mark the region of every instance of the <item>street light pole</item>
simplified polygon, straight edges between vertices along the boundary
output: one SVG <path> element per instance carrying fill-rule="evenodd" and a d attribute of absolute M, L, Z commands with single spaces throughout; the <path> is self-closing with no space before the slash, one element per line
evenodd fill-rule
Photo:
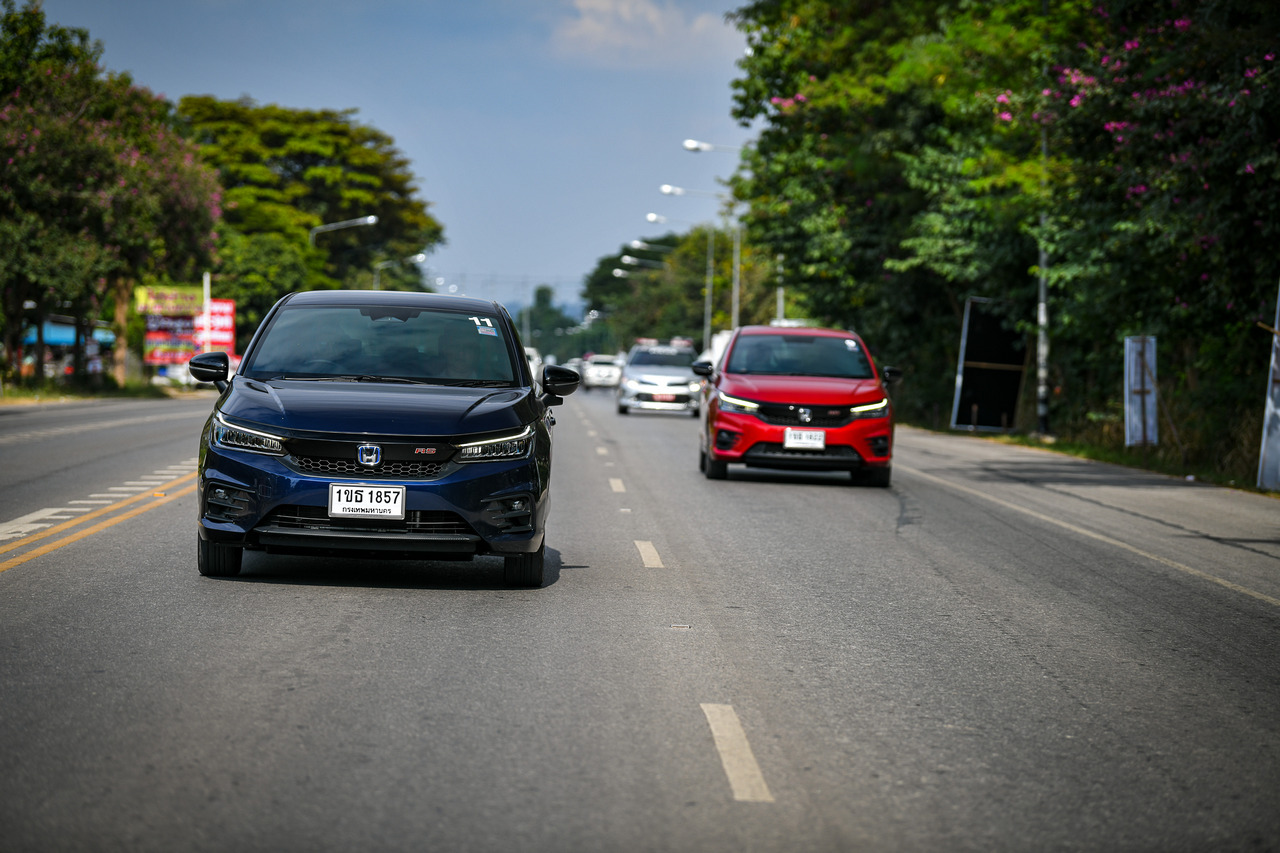
<path fill-rule="evenodd" d="M 379 262 L 374 265 L 375 273 L 373 287 L 375 291 L 380 290 L 380 274 L 382 269 L 386 267 L 401 263 L 420 263 L 426 259 L 425 253 L 418 253 L 400 260 L 387 260 Z"/>
<path fill-rule="evenodd" d="M 314 227 L 309 230 L 309 244 L 314 247 L 316 234 L 347 228 L 368 225 L 373 225 L 378 222 L 378 218 L 375 214 L 362 217 L 318 226 Z"/>

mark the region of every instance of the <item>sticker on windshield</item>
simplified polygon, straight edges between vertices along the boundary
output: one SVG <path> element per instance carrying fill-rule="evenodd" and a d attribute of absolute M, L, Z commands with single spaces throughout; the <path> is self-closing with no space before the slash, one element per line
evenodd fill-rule
<path fill-rule="evenodd" d="M 497 336 L 498 333 L 496 328 L 482 326 L 477 328 L 478 333 L 484 335 L 493 336 Z"/>
<path fill-rule="evenodd" d="M 850 339 L 845 339 L 844 342 L 847 349 L 852 350 L 857 350 L 858 346 L 857 341 Z"/>

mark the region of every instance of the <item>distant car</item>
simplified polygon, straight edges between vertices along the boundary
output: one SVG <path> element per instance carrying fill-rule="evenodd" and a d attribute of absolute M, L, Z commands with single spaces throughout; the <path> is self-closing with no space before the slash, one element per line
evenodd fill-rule
<path fill-rule="evenodd" d="M 693 373 L 692 366 L 697 357 L 696 351 L 688 346 L 654 345 L 635 345 L 629 352 L 616 392 L 617 410 L 619 414 L 628 414 L 631 409 L 688 413 L 696 417 L 699 410 L 699 395 L 701 380 Z"/>
<path fill-rule="evenodd" d="M 852 332 L 831 329 L 748 326 L 735 331 L 717 365 L 703 360 L 693 365 L 694 372 L 708 379 L 703 388 L 703 419 L 699 434 L 699 466 L 708 479 L 725 479 L 730 463 L 765 468 L 848 471 L 855 481 L 882 487 L 890 486 L 894 430 L 893 407 L 886 388 L 901 375 L 893 368 L 878 368 L 861 338 Z"/>
<path fill-rule="evenodd" d="M 550 408 L 578 387 L 579 376 L 560 367 L 546 366 L 536 387 L 510 317 L 500 304 L 458 296 L 390 291 L 318 291 L 286 295 L 267 314 L 233 375 L 225 353 L 200 354 L 188 362 L 192 375 L 222 391 L 201 437 L 197 500 L 198 570 L 206 576 L 235 576 L 241 571 L 243 551 L 468 560 L 477 555 L 502 555 L 507 584 L 539 587 L 543 582 L 552 438 Z"/>
<path fill-rule="evenodd" d="M 612 388 L 617 386 L 621 375 L 621 368 L 615 355 L 597 354 L 587 359 L 584 363 L 582 376 L 582 387 L 586 389 L 599 388 Z"/>

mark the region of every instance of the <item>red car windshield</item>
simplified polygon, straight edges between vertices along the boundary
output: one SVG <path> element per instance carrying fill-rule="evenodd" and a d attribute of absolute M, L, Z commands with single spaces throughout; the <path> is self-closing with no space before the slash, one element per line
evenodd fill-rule
<path fill-rule="evenodd" d="M 741 335 L 732 350 L 726 369 L 728 373 L 762 375 L 813 376 L 853 379 L 869 379 L 874 377 L 870 362 L 856 339 L 828 336 L 779 334 L 775 335 Z"/>

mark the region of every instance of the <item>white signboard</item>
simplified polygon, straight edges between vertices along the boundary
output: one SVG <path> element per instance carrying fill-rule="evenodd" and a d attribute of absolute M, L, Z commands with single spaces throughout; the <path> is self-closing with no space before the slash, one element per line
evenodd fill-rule
<path fill-rule="evenodd" d="M 1139 336 L 1125 338 L 1125 446 L 1158 445 L 1156 370 L 1156 338 L 1152 336 Z"/>
<path fill-rule="evenodd" d="M 1280 337 L 1273 332 L 1272 337 L 1268 392 L 1266 400 L 1259 468 L 1257 482 L 1258 489 L 1280 490 Z M 1272 329 L 1280 329 L 1280 299 L 1278 299 L 1275 325 Z"/>

